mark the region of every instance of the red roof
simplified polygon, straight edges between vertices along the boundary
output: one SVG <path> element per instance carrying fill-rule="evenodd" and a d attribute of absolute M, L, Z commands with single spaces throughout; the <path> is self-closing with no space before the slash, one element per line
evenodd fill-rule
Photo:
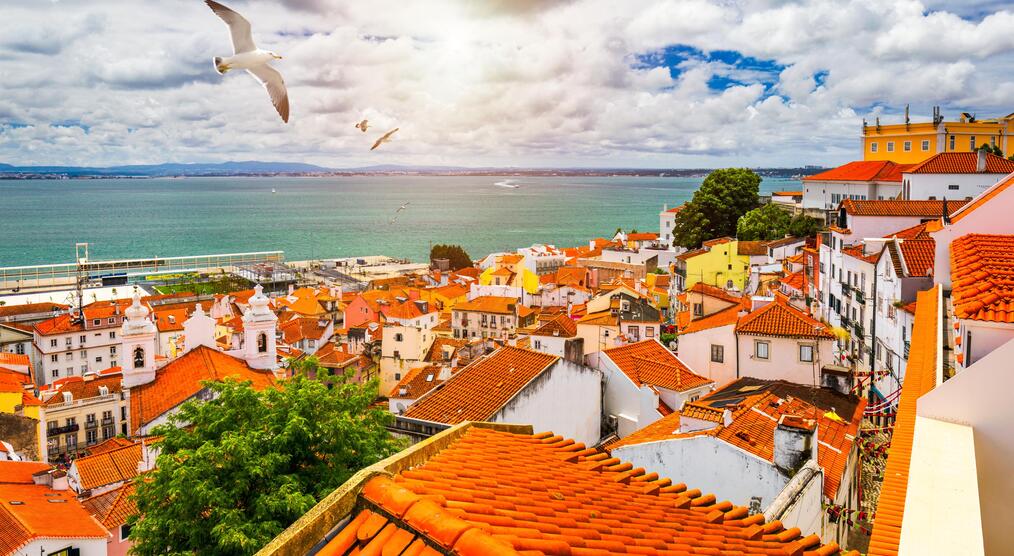
<path fill-rule="evenodd" d="M 89 490 L 107 485 L 130 480 L 139 475 L 138 466 L 146 456 L 143 446 L 138 442 L 122 447 L 77 459 L 72 465 L 76 468 L 80 479 L 81 489 Z"/>
<path fill-rule="evenodd" d="M 135 490 L 133 482 L 131 482 L 97 496 L 83 500 L 82 505 L 110 531 L 126 523 L 129 518 L 137 513 L 137 507 L 135 502 L 132 498 Z"/>
<path fill-rule="evenodd" d="M 719 287 L 706 284 L 703 282 L 697 282 L 690 288 L 685 293 L 694 293 L 703 294 L 721 300 L 738 305 L 742 302 L 743 298 Z M 688 295 L 688 300 L 690 299 Z"/>
<path fill-rule="evenodd" d="M 514 314 L 518 304 L 518 300 L 512 297 L 490 296 L 480 296 L 472 300 L 458 303 L 453 306 L 453 311 L 467 311 L 502 314 Z"/>
<path fill-rule="evenodd" d="M 735 325 L 739 317 L 739 313 L 742 309 L 741 305 L 737 304 L 721 310 L 713 314 L 690 321 L 681 331 L 681 334 L 689 334 L 708 329 L 731 325 Z"/>
<path fill-rule="evenodd" d="M 946 201 L 948 212 L 952 214 L 969 202 L 968 200 L 858 200 L 846 199 L 841 204 L 847 214 L 855 216 L 893 216 L 931 218 L 942 216 L 944 204 Z"/>
<path fill-rule="evenodd" d="M 1014 235 L 994 235 L 970 234 L 961 237 L 951 243 L 952 300 L 957 318 L 1008 323 L 1014 323 Z"/>
<path fill-rule="evenodd" d="M 978 152 L 945 152 L 935 154 L 922 162 L 905 171 L 905 173 L 918 174 L 970 174 L 979 173 L 977 169 L 978 159 Z M 991 153 L 985 153 L 986 159 L 985 173 L 1002 174 L 1008 174 L 1014 172 L 1014 161 L 1009 160 Z"/>
<path fill-rule="evenodd" d="M 876 511 L 868 553 L 872 556 L 896 556 L 898 552 L 906 497 L 915 429 L 916 413 L 918 398 L 936 387 L 936 356 L 939 336 L 938 321 L 938 296 L 940 286 L 917 293 L 917 307 L 913 327 L 910 353 L 892 435 L 886 468 Z"/>
<path fill-rule="evenodd" d="M 601 452 L 548 433 L 534 435 L 509 433 L 473 426 L 422 462 L 393 476 L 381 475 L 361 480 L 360 501 L 350 508 L 348 523 L 330 539 L 321 554 L 446 554 L 470 556 L 543 555 L 605 556 L 611 554 L 763 554 L 838 555 L 837 545 L 822 546 L 818 535 L 802 537 L 799 529 L 784 530 L 776 520 L 765 525 L 763 514 L 749 515 L 747 508 L 716 501 L 715 497 L 607 456 Z"/>
<path fill-rule="evenodd" d="M 657 386 L 674 391 L 685 391 L 714 382 L 691 371 L 680 359 L 656 340 L 649 339 L 619 347 L 604 350 L 604 354 L 637 386 L 646 385 Z"/>
<path fill-rule="evenodd" d="M 15 554 L 28 543 L 36 539 L 107 539 L 107 531 L 85 510 L 71 490 L 53 490 L 47 486 L 34 484 L 31 474 L 49 469 L 50 465 L 33 462 L 0 462 L 0 523 L 0 554 L 7 555 Z"/>
<path fill-rule="evenodd" d="M 10 305 L 0 306 L 0 319 L 29 314 L 39 314 L 51 312 L 62 311 L 69 309 L 69 306 L 61 304 L 49 302 L 42 302 L 38 303 L 32 303 L 16 305 Z"/>
<path fill-rule="evenodd" d="M 539 352 L 509 346 L 505 346 L 488 356 L 475 361 L 459 371 L 439 387 L 418 400 L 404 413 L 405 417 L 441 423 L 454 424 L 469 420 L 484 421 L 490 420 L 500 409 L 532 380 L 558 361 L 559 357 Z"/>
<path fill-rule="evenodd" d="M 155 378 L 152 382 L 131 388 L 130 397 L 130 412 L 132 431 L 136 431 L 141 427 L 174 408 L 195 395 L 203 389 L 202 381 L 222 380 L 228 377 L 252 381 L 254 388 L 264 388 L 275 384 L 274 378 L 271 372 L 252 369 L 244 360 L 228 355 L 206 346 L 199 346 L 157 370 Z"/>
<path fill-rule="evenodd" d="M 62 381 L 54 394 L 44 403 L 47 407 L 63 405 L 64 401 L 63 393 L 70 393 L 73 401 L 77 401 L 100 396 L 100 387 L 106 387 L 108 391 L 106 395 L 119 394 L 121 390 L 122 377 L 118 375 L 111 375 L 87 380 L 81 377 L 67 377 L 72 380 Z"/>
<path fill-rule="evenodd" d="M 556 336 L 570 338 L 577 336 L 577 330 L 575 321 L 566 315 L 560 315 L 547 322 L 530 334 L 533 336 Z"/>
<path fill-rule="evenodd" d="M 441 367 L 436 365 L 430 365 L 409 370 L 389 393 L 388 398 L 398 398 L 417 399 L 425 394 L 443 382 L 439 377 L 441 371 Z"/>
<path fill-rule="evenodd" d="M 901 242 L 900 247 L 909 276 L 928 276 L 932 275 L 935 257 L 935 240 L 931 239 L 909 239 Z"/>
<path fill-rule="evenodd" d="M 883 182 L 902 182 L 902 172 L 913 166 L 900 164 L 889 161 L 853 161 L 842 166 L 803 178 L 803 181 L 853 181 L 868 182 L 872 181 Z"/>
<path fill-rule="evenodd" d="M 788 304 L 780 297 L 776 296 L 776 300 L 752 312 L 740 319 L 736 327 L 736 333 L 756 335 L 798 337 L 834 339 L 833 335 L 823 324 Z"/>

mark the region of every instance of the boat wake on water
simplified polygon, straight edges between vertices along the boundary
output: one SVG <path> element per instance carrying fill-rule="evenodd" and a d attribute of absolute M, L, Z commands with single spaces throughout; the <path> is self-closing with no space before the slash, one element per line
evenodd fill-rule
<path fill-rule="evenodd" d="M 520 184 L 514 183 L 515 180 L 508 179 L 503 181 L 495 182 L 493 185 L 500 187 L 514 189 L 520 188 L 521 186 Z"/>

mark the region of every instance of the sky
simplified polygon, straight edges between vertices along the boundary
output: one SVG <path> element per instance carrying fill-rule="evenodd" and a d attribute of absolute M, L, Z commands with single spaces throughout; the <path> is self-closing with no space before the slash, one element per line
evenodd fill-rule
<path fill-rule="evenodd" d="M 273 64 L 287 80 L 291 105 L 290 123 L 281 123 L 262 87 L 244 72 L 215 73 L 211 58 L 232 54 L 227 28 L 200 0 L 4 0 L 0 8 L 0 163 L 104 165 L 241 160 L 308 162 L 335 168 L 385 164 L 485 166 L 681 167 L 833 165 L 860 158 L 861 119 L 898 122 L 909 103 L 913 121 L 927 121 L 935 104 L 951 120 L 964 110 L 985 118 L 1014 112 L 1014 9 L 1008 1 L 935 2 L 868 0 L 621 0 L 225 0 L 251 21 L 257 45 L 284 56 Z M 378 133 L 398 127 L 394 140 L 373 152 L 368 150 Z M 374 126 L 364 135 L 353 126 L 364 117 Z"/>

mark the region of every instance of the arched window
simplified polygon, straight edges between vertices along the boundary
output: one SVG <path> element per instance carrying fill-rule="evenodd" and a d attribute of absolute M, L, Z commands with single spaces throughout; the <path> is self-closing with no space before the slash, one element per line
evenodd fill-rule
<path fill-rule="evenodd" d="M 258 335 L 257 340 L 257 348 L 259 353 L 267 353 L 267 338 L 266 334 L 262 332 Z"/>
<path fill-rule="evenodd" d="M 145 365 L 145 356 L 144 349 L 139 346 L 134 349 L 133 358 L 134 368 L 143 368 Z"/>

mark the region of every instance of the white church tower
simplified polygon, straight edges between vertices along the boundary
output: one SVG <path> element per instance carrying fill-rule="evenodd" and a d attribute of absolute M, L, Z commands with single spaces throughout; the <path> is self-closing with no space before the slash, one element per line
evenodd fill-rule
<path fill-rule="evenodd" d="M 155 357 L 157 349 L 157 327 L 149 317 L 150 310 L 140 303 L 140 294 L 135 291 L 132 304 L 125 312 L 125 317 L 121 330 L 122 349 L 123 387 L 128 388 L 151 382 L 155 377 Z"/>
<path fill-rule="evenodd" d="M 217 349 L 216 341 L 214 336 L 216 324 L 216 320 L 204 312 L 200 302 L 198 302 L 189 318 L 183 323 L 185 343 L 184 349 L 184 353 L 192 350 L 201 345 L 209 347 L 213 349 Z"/>
<path fill-rule="evenodd" d="M 243 317 L 244 334 L 243 343 L 243 357 L 252 368 L 266 370 L 274 370 L 277 366 L 276 337 L 277 317 L 269 306 L 269 300 L 262 292 L 262 288 L 259 284 L 255 286 L 255 294 L 248 300 L 248 308 Z"/>

